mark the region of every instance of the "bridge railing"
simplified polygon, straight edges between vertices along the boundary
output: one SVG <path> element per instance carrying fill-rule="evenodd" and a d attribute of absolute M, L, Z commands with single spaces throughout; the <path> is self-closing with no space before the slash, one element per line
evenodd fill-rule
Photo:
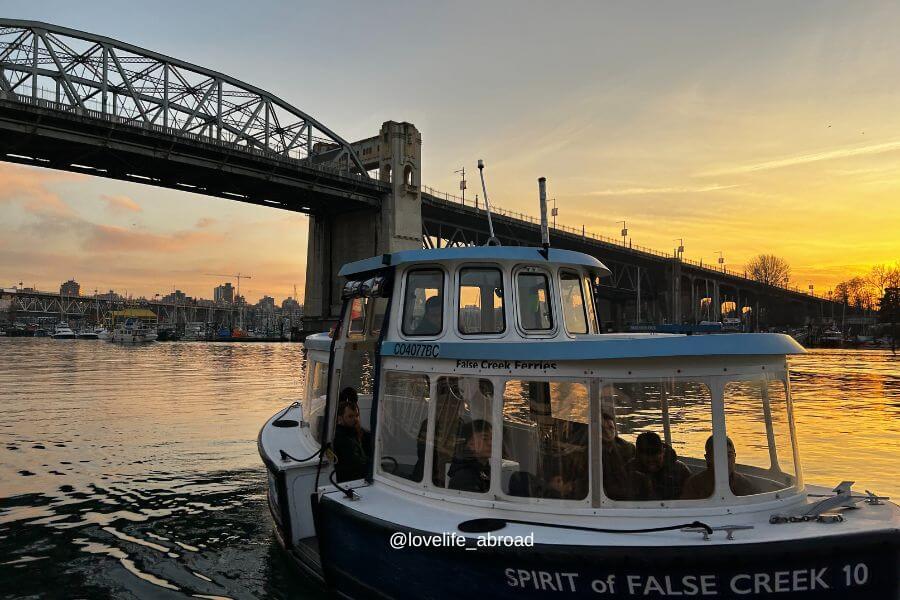
<path fill-rule="evenodd" d="M 678 259 L 682 262 L 713 274 L 722 274 L 759 283 L 749 278 L 747 273 L 706 264 L 702 260 L 697 261 L 680 257 L 675 253 L 667 253 L 651 248 L 635 244 L 629 241 L 627 245 L 621 240 L 597 234 L 586 230 L 584 226 L 580 229 L 568 225 L 550 225 L 550 229 L 565 233 L 586 240 L 590 240 L 613 246 L 643 253 L 666 259 Z M 477 210 L 485 210 L 483 201 L 466 200 L 461 197 L 423 185 L 422 191 L 436 198 L 470 207 Z M 492 214 L 497 214 L 532 224 L 540 225 L 540 219 L 525 213 L 504 209 L 491 203 Z M 813 297 L 818 299 L 832 301 L 828 296 L 791 286 L 771 286 L 779 289 Z"/>

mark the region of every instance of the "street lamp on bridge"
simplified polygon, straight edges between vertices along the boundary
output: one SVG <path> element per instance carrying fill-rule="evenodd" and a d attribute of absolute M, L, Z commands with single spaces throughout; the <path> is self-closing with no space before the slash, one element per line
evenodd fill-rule
<path fill-rule="evenodd" d="M 681 260 L 684 252 L 683 238 L 676 238 L 676 239 L 672 241 L 678 241 L 679 243 L 678 247 L 675 250 L 675 254 L 677 259 Z"/>
<path fill-rule="evenodd" d="M 624 220 L 620 222 L 617 222 L 622 224 L 621 235 L 623 238 L 623 248 L 626 244 L 626 238 L 628 234 L 628 230 L 626 226 L 626 222 Z"/>
<path fill-rule="evenodd" d="M 724 272 L 725 270 L 725 261 L 723 253 L 723 251 L 719 250 L 721 251 L 717 251 L 718 257 L 718 263 L 720 266 L 722 271 Z"/>
<path fill-rule="evenodd" d="M 459 186 L 461 192 L 462 198 L 462 204 L 465 205 L 465 194 L 466 186 L 465 171 L 464 167 L 459 170 L 454 171 L 454 173 L 461 173 L 461 180 Z"/>

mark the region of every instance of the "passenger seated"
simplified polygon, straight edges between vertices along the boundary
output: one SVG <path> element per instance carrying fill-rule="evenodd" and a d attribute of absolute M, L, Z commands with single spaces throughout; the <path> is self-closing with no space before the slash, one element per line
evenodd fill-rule
<path fill-rule="evenodd" d="M 346 387 L 339 393 L 339 404 L 346 402 L 348 402 L 358 406 L 358 395 L 356 391 L 353 387 Z"/>
<path fill-rule="evenodd" d="M 453 459 L 448 471 L 449 481 L 448 487 L 451 489 L 478 492 L 486 492 L 490 487 L 490 460 L 492 445 L 492 426 L 486 420 L 477 420 L 464 425 L 462 432 L 465 442 L 460 454 Z"/>
<path fill-rule="evenodd" d="M 442 301 L 441 296 L 434 296 L 427 299 L 425 303 L 425 310 L 423 316 L 416 325 L 412 335 L 435 335 L 439 334 L 442 328 Z"/>
<path fill-rule="evenodd" d="M 650 481 L 643 475 L 627 469 L 628 462 L 635 457 L 635 445 L 618 436 L 616 424 L 612 414 L 605 411 L 601 415 L 601 420 L 603 484 L 607 497 L 616 500 L 623 500 L 642 499 L 650 496 Z"/>
<path fill-rule="evenodd" d="M 576 473 L 573 469 L 573 465 L 559 464 L 557 463 L 550 467 L 545 474 L 545 485 L 542 497 L 556 499 L 583 499 L 586 495 L 587 491 L 586 486 L 580 485 Z M 572 475 L 576 475 L 574 479 Z"/>
<path fill-rule="evenodd" d="M 603 411 L 602 415 L 601 431 L 603 447 L 604 457 L 606 457 L 606 453 L 612 453 L 623 465 L 628 463 L 635 455 L 635 445 L 625 440 L 618 436 L 615 420 L 611 413 Z"/>
<path fill-rule="evenodd" d="M 341 482 L 364 478 L 368 472 L 369 456 L 371 445 L 371 435 L 360 426 L 359 411 L 358 405 L 350 401 L 344 401 L 339 404 L 337 414 L 337 423 L 333 443 L 333 447 L 337 460 L 335 465 L 336 481 Z"/>
<path fill-rule="evenodd" d="M 531 473 L 526 471 L 518 471 L 510 475 L 508 486 L 508 495 L 518 497 L 542 497 L 542 487 L 539 480 Z"/>
<path fill-rule="evenodd" d="M 705 446 L 705 456 L 707 467 L 704 471 L 691 476 L 685 483 L 682 494 L 682 499 L 702 499 L 709 498 L 713 493 L 715 485 L 714 468 L 714 462 L 713 435 L 707 439 Z M 736 453 L 734 445 L 730 438 L 726 438 L 727 443 L 729 483 L 732 493 L 736 496 L 748 496 L 762 492 L 753 481 L 741 474 L 735 471 L 736 463 Z"/>
<path fill-rule="evenodd" d="M 628 463 L 628 470 L 646 476 L 650 483 L 649 497 L 636 498 L 640 500 L 668 500 L 680 498 L 685 481 L 691 476 L 690 471 L 684 463 L 677 459 L 677 455 L 673 449 L 662 441 L 658 434 L 654 432 L 643 432 L 637 437 L 635 458 Z"/>

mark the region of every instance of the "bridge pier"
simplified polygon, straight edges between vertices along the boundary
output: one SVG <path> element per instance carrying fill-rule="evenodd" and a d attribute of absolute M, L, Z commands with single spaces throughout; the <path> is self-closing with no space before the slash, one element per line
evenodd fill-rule
<path fill-rule="evenodd" d="M 364 209 L 346 212 L 324 211 L 310 215 L 303 326 L 306 331 L 325 331 L 338 321 L 341 304 L 341 283 L 338 273 L 343 264 L 377 255 L 422 247 L 421 173 L 421 135 L 413 124 L 388 121 L 383 124 L 379 135 L 351 144 L 367 170 L 377 170 L 379 180 L 390 185 L 390 191 L 382 199 L 380 209 L 370 210 Z"/>

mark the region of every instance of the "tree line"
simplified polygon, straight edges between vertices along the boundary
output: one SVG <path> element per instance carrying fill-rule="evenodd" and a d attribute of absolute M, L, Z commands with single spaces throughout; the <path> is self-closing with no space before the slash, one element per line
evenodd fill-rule
<path fill-rule="evenodd" d="M 880 264 L 873 267 L 867 274 L 854 277 L 836 285 L 833 298 L 848 305 L 861 310 L 875 310 L 879 308 L 889 289 L 900 287 L 900 262 L 893 265 Z"/>
<path fill-rule="evenodd" d="M 873 266 L 868 273 L 850 278 L 836 285 L 832 297 L 835 301 L 844 303 L 851 307 L 861 310 L 876 310 L 881 306 L 887 293 L 892 299 L 898 292 L 888 292 L 893 288 L 900 288 L 900 261 L 892 265 L 882 264 Z M 772 286 L 787 287 L 791 276 L 791 267 L 785 259 L 772 254 L 760 254 L 751 258 L 746 265 L 747 278 Z"/>

